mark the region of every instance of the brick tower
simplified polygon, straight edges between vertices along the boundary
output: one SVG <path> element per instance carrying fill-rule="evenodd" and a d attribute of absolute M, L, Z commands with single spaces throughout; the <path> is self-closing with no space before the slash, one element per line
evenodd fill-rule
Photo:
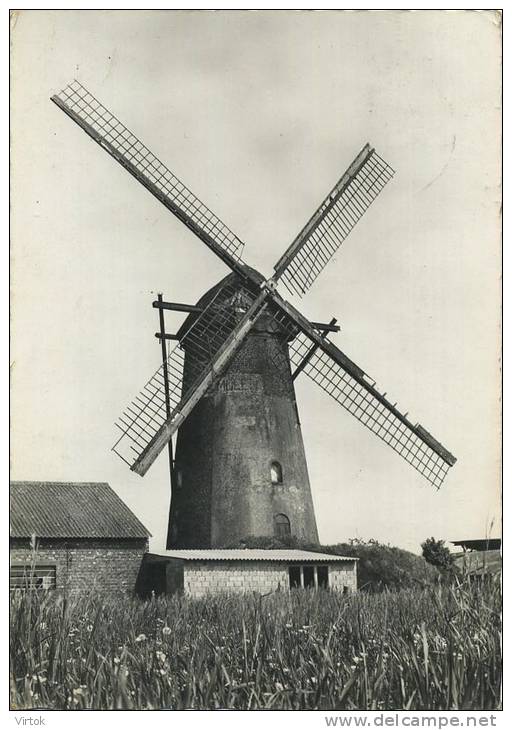
<path fill-rule="evenodd" d="M 318 535 L 285 335 L 271 317 L 262 315 L 236 355 L 223 377 L 206 393 L 178 432 L 167 548 L 209 548 L 233 545 L 249 535 L 285 537 L 290 535 L 309 542 L 318 542 Z M 202 297 L 197 306 L 205 308 L 226 283 L 238 281 L 232 273 Z M 193 379 L 195 364 L 185 345 L 184 390 Z M 236 295 L 223 303 L 235 321 L 243 310 L 243 303 Z M 191 314 L 182 327 L 181 333 L 191 326 Z"/>

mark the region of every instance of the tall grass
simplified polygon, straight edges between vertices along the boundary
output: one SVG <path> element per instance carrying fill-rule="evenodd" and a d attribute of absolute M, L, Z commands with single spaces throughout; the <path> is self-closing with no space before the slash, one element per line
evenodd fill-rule
<path fill-rule="evenodd" d="M 405 710 L 492 709 L 499 707 L 501 679 L 500 623 L 500 585 L 495 579 L 479 585 L 461 584 L 457 586 L 366 595 L 342 596 L 327 592 L 295 591 L 261 597 L 228 595 L 195 600 L 182 597 L 158 597 L 145 602 L 135 598 L 99 594 L 66 596 L 36 591 L 16 591 L 11 598 L 11 701 L 14 708 L 105 709 L 212 708 L 335 709 Z"/>

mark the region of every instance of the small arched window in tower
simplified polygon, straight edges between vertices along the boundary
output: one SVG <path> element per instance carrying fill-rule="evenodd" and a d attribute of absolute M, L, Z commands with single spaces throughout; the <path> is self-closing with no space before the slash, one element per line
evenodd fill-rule
<path fill-rule="evenodd" d="M 282 468 L 280 463 L 276 461 L 272 461 L 270 470 L 271 476 L 271 484 L 282 484 L 283 480 Z"/>
<path fill-rule="evenodd" d="M 275 515 L 274 522 L 274 533 L 277 538 L 282 538 L 287 537 L 291 535 L 291 531 L 290 520 L 284 513 L 280 513 Z"/>

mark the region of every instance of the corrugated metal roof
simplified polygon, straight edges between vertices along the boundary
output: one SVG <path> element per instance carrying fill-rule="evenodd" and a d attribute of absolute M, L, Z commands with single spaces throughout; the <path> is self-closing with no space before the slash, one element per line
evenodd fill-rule
<path fill-rule="evenodd" d="M 183 550 L 174 550 L 162 551 L 159 556 L 194 561 L 262 561 L 285 562 L 304 562 L 308 561 L 327 562 L 353 561 L 357 558 L 293 549 L 207 549 L 200 550 L 187 549 Z"/>
<path fill-rule="evenodd" d="M 34 534 L 38 537 L 57 538 L 142 538 L 151 537 L 150 533 L 107 483 L 32 482 L 20 481 L 10 483 L 10 520 L 12 537 L 29 537 Z"/>

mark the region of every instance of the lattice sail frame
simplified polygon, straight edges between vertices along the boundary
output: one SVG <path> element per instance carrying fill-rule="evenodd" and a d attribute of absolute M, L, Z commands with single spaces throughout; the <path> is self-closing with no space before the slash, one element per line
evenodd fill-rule
<path fill-rule="evenodd" d="M 258 296 L 244 286 L 239 280 L 228 282 L 219 288 L 206 308 L 194 319 L 177 344 L 171 349 L 167 358 L 167 368 L 171 414 L 179 412 L 181 404 L 193 390 L 210 368 L 217 354 L 235 328 L 238 321 Z M 115 425 L 122 433 L 111 449 L 131 467 L 154 439 L 167 420 L 164 368 L 163 362 L 132 402 L 127 406 Z M 188 363 L 185 381 L 184 376 L 185 355 Z"/>
<path fill-rule="evenodd" d="M 183 222 L 233 270 L 258 288 L 264 279 L 240 261 L 243 242 L 206 206 L 130 131 L 77 81 L 73 82 L 51 98 L 55 103 Z M 275 315 L 281 325 L 288 324 L 291 361 L 361 422 L 426 477 L 434 486 L 439 487 L 455 458 L 424 429 L 418 423 L 414 426 L 366 380 L 367 375 L 335 347 L 338 357 L 311 338 L 312 329 L 305 324 L 303 331 L 295 320 L 276 308 Z M 367 145 L 325 199 L 275 267 L 275 280 L 281 278 L 290 291 L 301 294 L 308 289 L 394 173 L 393 169 Z M 188 395 L 209 369 L 216 354 L 233 331 L 235 323 L 219 304 L 222 300 L 215 297 L 207 309 L 210 319 L 197 318 L 177 346 L 169 353 L 167 364 L 171 412 L 178 411 Z M 164 368 L 162 364 L 119 419 L 120 437 L 112 449 L 132 466 L 168 421 L 165 402 Z M 183 386 L 184 347 L 197 358 L 197 366 Z M 249 290 L 243 297 L 244 302 L 254 302 L 257 296 Z"/>
<path fill-rule="evenodd" d="M 424 476 L 436 488 L 440 487 L 451 465 L 418 436 L 412 423 L 409 425 L 401 414 L 395 413 L 392 404 L 387 402 L 355 379 L 328 355 L 319 348 L 304 367 L 304 373 L 317 384 L 367 428 L 375 434 Z M 293 365 L 298 366 L 311 348 L 312 341 L 302 333 L 290 344 L 290 358 Z"/>
<path fill-rule="evenodd" d="M 284 340 L 288 342 L 290 364 L 302 371 L 367 428 L 409 463 L 438 490 L 456 459 L 419 424 L 413 424 L 377 390 L 375 382 L 340 351 L 328 352 L 321 347 L 333 348 L 332 343 L 315 341 L 289 316 L 272 302 L 267 310 L 273 317 Z M 221 286 L 209 304 L 182 336 L 180 343 L 171 350 L 167 359 L 170 404 L 172 413 L 179 412 L 181 405 L 209 369 L 216 355 L 236 326 L 237 318 L 233 316 L 234 308 L 239 310 L 241 316 L 256 299 L 256 295 L 236 280 Z M 122 432 L 113 449 L 131 468 L 167 421 L 165 401 L 164 369 L 162 364 L 132 403 L 128 406 L 116 425 Z M 190 358 L 187 381 L 183 383 L 185 351 Z M 339 353 L 339 362 L 332 357 Z"/>
<path fill-rule="evenodd" d="M 395 171 L 367 144 L 358 156 L 326 197 L 310 220 L 299 234 L 275 267 L 276 273 L 290 293 L 301 295 L 307 291 L 376 198 L 393 176 Z"/>
<path fill-rule="evenodd" d="M 375 382 L 339 350 L 344 365 L 334 359 L 333 354 L 322 349 L 322 343 L 314 341 L 277 307 L 271 307 L 270 312 L 285 331 L 289 344 L 290 363 L 303 372 L 360 422 L 410 464 L 436 488 L 440 488 L 450 468 L 456 461 L 455 457 L 438 442 L 419 424 L 413 424 L 377 390 Z M 336 350 L 328 341 L 324 339 L 324 346 Z"/>
<path fill-rule="evenodd" d="M 232 230 L 227 226 L 204 204 L 116 117 L 81 84 L 76 79 L 51 99 L 88 134 L 132 174 L 208 245 L 212 248 L 216 246 L 221 249 L 221 258 L 233 268 L 233 263 L 240 259 L 244 244 Z"/>

